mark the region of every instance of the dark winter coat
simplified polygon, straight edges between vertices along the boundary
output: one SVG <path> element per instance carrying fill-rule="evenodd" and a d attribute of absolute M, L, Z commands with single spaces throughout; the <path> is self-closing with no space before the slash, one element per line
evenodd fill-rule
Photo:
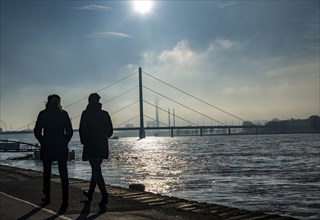
<path fill-rule="evenodd" d="M 90 103 L 87 107 L 83 112 L 81 117 L 79 129 L 80 140 L 83 145 L 83 152 L 82 159 L 84 160 L 103 159 L 107 159 L 109 154 L 108 143 L 108 139 L 113 133 L 113 127 L 112 122 L 108 113 L 108 112 L 101 109 L 102 105 L 99 103 Z"/>
<path fill-rule="evenodd" d="M 46 109 L 39 113 L 34 130 L 34 134 L 41 146 L 40 151 L 40 155 L 42 160 L 53 160 L 51 161 L 60 160 L 67 160 L 68 156 L 68 144 L 73 134 L 73 130 L 70 119 L 67 112 L 63 110 L 56 109 L 52 110 Z"/>

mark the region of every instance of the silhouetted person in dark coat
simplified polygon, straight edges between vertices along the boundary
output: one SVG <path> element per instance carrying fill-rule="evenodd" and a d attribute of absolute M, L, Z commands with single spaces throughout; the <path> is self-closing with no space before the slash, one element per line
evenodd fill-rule
<path fill-rule="evenodd" d="M 108 139 L 113 133 L 113 129 L 112 122 L 109 115 L 107 111 L 101 110 L 103 104 L 99 103 L 100 97 L 97 93 L 94 93 L 89 96 L 89 103 L 84 111 L 83 111 L 80 122 L 79 133 L 81 142 L 83 145 L 83 152 L 82 159 L 85 161 L 89 161 L 92 169 L 92 172 L 89 190 L 87 191 L 83 191 L 83 194 L 87 196 L 88 200 L 91 201 L 97 183 L 100 190 L 102 198 L 99 204 L 101 206 L 105 206 L 108 202 L 108 194 L 105 185 L 101 170 L 101 164 L 103 159 L 107 159 L 109 155 L 108 144 Z"/>
<path fill-rule="evenodd" d="M 45 204 L 50 204 L 50 191 L 51 173 L 52 161 L 58 161 L 58 167 L 61 180 L 62 192 L 62 203 L 60 211 L 64 212 L 68 206 L 68 189 L 69 185 L 68 176 L 67 164 L 68 156 L 68 144 L 73 134 L 73 131 L 70 119 L 67 112 L 62 109 L 61 104 L 61 100 L 59 96 L 54 94 L 49 96 L 47 101 L 45 110 L 41 111 L 38 116 L 34 130 L 34 134 L 41 146 L 40 151 L 40 155 L 43 165 L 43 192 L 45 197 L 41 200 Z"/>

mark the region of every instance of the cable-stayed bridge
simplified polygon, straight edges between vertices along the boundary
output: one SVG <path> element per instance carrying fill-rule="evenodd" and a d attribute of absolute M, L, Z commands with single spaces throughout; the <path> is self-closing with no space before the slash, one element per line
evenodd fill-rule
<path fill-rule="evenodd" d="M 259 129 L 265 127 L 260 125 L 255 125 L 246 121 L 240 117 L 212 104 L 170 84 L 140 69 L 136 72 L 131 74 L 96 91 L 101 95 L 102 99 L 106 96 L 110 98 L 106 101 L 101 101 L 102 105 L 106 105 L 113 122 L 115 131 L 138 131 L 139 138 L 144 138 L 146 135 L 146 131 L 150 130 L 158 132 L 167 130 L 171 136 L 178 135 L 197 135 L 230 134 L 241 133 L 244 129 L 253 131 L 251 133 L 258 133 Z M 88 96 L 85 96 L 64 107 L 68 111 L 73 123 L 80 118 L 81 113 L 87 103 Z M 35 122 L 34 121 L 18 129 L 13 132 L 31 132 Z M 121 83 L 130 81 L 126 85 L 133 86 L 126 90 L 121 87 Z M 217 116 L 231 119 L 231 124 L 226 121 L 217 120 Z M 115 87 L 118 88 L 116 93 L 113 92 Z M 100 93 L 108 92 L 108 96 Z M 117 101 L 113 106 L 109 103 Z M 126 99 L 119 102 L 121 97 Z M 148 83 L 143 82 L 147 78 Z M 149 115 L 155 113 L 154 117 Z M 138 78 L 138 82 L 134 81 Z M 79 107 L 80 103 L 83 106 Z M 121 91 L 119 93 L 119 86 Z"/>

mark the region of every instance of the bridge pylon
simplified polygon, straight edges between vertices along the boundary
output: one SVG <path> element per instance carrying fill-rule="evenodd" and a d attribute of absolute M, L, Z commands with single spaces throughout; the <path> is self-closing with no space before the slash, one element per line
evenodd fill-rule
<path fill-rule="evenodd" d="M 139 137 L 140 139 L 145 138 L 144 120 L 143 103 L 143 93 L 142 76 L 142 69 L 143 68 L 139 67 L 139 95 L 140 111 L 140 122 Z"/>

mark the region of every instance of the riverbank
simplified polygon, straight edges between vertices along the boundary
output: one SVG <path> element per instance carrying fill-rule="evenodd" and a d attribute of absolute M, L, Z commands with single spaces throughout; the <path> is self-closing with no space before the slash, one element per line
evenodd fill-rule
<path fill-rule="evenodd" d="M 289 219 L 293 218 L 259 212 L 252 212 L 220 205 L 201 203 L 170 197 L 118 187 L 108 185 L 107 188 L 110 195 L 108 207 L 106 213 L 99 213 L 98 204 L 100 197 L 98 191 L 95 192 L 94 199 L 91 204 L 85 201 L 85 197 L 82 194 L 82 190 L 88 187 L 88 181 L 76 179 L 70 179 L 70 196 L 69 207 L 63 215 L 58 214 L 61 197 L 59 176 L 53 175 L 52 181 L 52 203 L 45 207 L 40 207 L 41 192 L 42 186 L 42 173 L 35 171 L 11 167 L 0 165 L 0 178 L 1 182 L 0 191 L 1 200 L 0 210 L 1 214 L 4 219 L 57 219 L 133 219 L 224 219 L 231 219 L 235 220 L 246 219 Z"/>

